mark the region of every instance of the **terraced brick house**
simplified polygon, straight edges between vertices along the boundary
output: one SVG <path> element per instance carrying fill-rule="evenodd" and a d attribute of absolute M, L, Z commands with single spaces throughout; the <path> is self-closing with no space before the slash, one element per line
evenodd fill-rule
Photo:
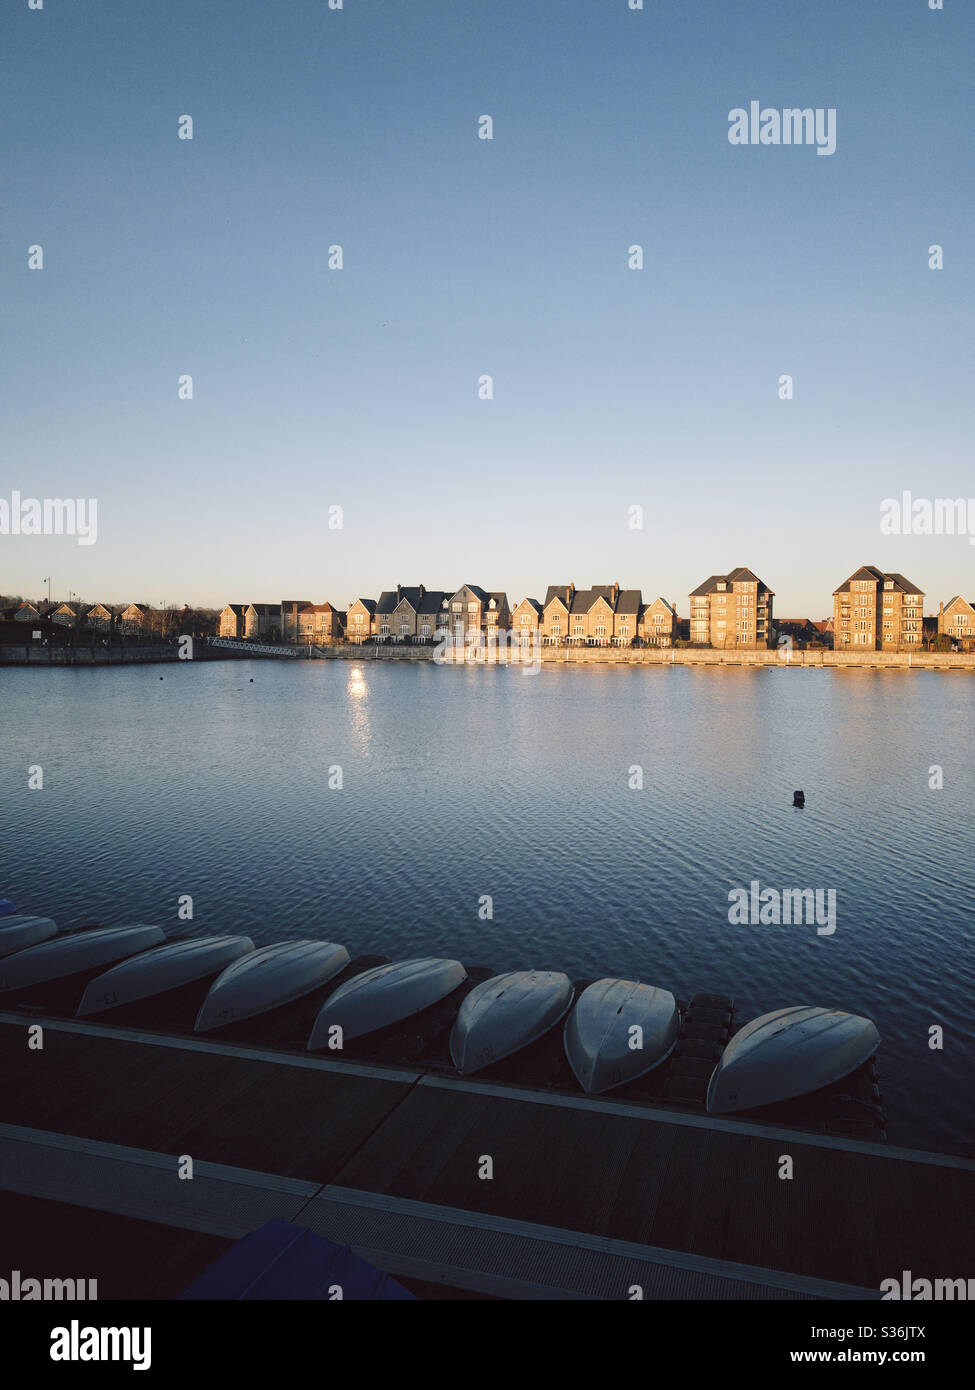
<path fill-rule="evenodd" d="M 95 631 L 106 633 L 110 631 L 113 625 L 114 617 L 113 611 L 109 606 L 101 604 L 95 604 L 86 611 L 85 622 L 88 627 Z"/>
<path fill-rule="evenodd" d="M 357 598 L 348 607 L 345 624 L 347 641 L 355 645 L 359 645 L 375 634 L 376 599 Z"/>
<path fill-rule="evenodd" d="M 937 634 L 947 636 L 960 651 L 967 652 L 975 650 L 975 600 L 966 600 L 960 596 L 955 596 L 946 604 L 939 605 Z"/>
<path fill-rule="evenodd" d="M 548 586 L 543 606 L 540 627 L 542 645 L 564 645 L 568 639 L 572 603 L 576 592 L 574 584 Z"/>
<path fill-rule="evenodd" d="M 466 642 L 472 633 L 478 633 L 490 639 L 491 633 L 510 629 L 510 611 L 506 594 L 502 591 L 487 591 L 476 585 L 465 584 L 449 598 L 450 629 L 456 642 Z"/>
<path fill-rule="evenodd" d="M 304 645 L 330 645 L 340 643 L 344 638 L 344 616 L 327 601 L 321 604 L 306 603 L 299 611 L 298 642 Z"/>
<path fill-rule="evenodd" d="M 245 627 L 244 636 L 249 639 L 265 638 L 270 641 L 280 641 L 282 617 L 280 604 L 252 604 L 247 605 L 245 612 Z"/>
<path fill-rule="evenodd" d="M 531 646 L 535 639 L 535 634 L 539 632 L 543 613 L 543 606 L 537 599 L 526 597 L 511 612 L 511 627 L 514 642 L 521 646 Z"/>
<path fill-rule="evenodd" d="M 877 567 L 867 565 L 857 570 L 834 591 L 834 651 L 861 649 L 888 651 L 902 651 L 920 647 L 924 637 L 923 592 L 903 575 L 895 572 L 885 573 Z"/>
<path fill-rule="evenodd" d="M 449 626 L 449 611 L 447 605 L 449 596 L 442 590 L 426 590 L 421 586 L 422 593 L 416 615 L 416 631 L 414 640 L 418 642 L 428 642 L 436 639 L 437 635 L 446 631 Z"/>
<path fill-rule="evenodd" d="M 640 615 L 638 635 L 646 645 L 656 647 L 669 647 L 673 645 L 677 637 L 679 619 L 675 607 L 659 596 L 653 602 L 643 606 Z"/>
<path fill-rule="evenodd" d="M 151 628 L 152 618 L 152 612 L 149 605 L 133 603 L 122 610 L 118 616 L 118 624 L 124 632 L 132 634 Z"/>
<path fill-rule="evenodd" d="M 77 625 L 78 619 L 78 610 L 68 603 L 63 603 L 56 605 L 52 605 L 44 615 L 53 622 L 61 626 L 73 627 Z"/>
<path fill-rule="evenodd" d="M 613 614 L 612 645 L 623 647 L 631 646 L 639 634 L 640 615 L 644 607 L 641 590 L 618 590 Z"/>
<path fill-rule="evenodd" d="M 303 641 L 301 617 L 302 611 L 311 607 L 311 599 L 293 600 L 282 599 L 280 604 L 281 618 L 281 640 L 288 643 L 297 643 Z"/>
<path fill-rule="evenodd" d="M 245 617 L 247 605 L 241 604 L 229 604 L 220 612 L 218 626 L 218 635 L 223 638 L 240 639 L 245 635 Z"/>
<path fill-rule="evenodd" d="M 713 574 L 690 594 L 690 610 L 689 631 L 691 645 L 708 646 L 717 648 L 760 649 L 772 645 L 774 592 L 748 568 L 739 567 L 726 574 Z"/>

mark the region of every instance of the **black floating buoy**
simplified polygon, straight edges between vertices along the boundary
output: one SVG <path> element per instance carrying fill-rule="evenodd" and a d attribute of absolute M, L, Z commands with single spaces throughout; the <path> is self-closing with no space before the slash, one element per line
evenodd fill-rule
<path fill-rule="evenodd" d="M 794 793 L 794 798 L 793 805 L 800 808 L 804 807 L 805 801 L 804 791 L 800 790 L 796 790 Z"/>
<path fill-rule="evenodd" d="M 160 676 L 159 679 L 161 681 L 165 678 L 162 676 Z"/>
<path fill-rule="evenodd" d="M 249 678 L 250 683 L 253 683 L 254 678 Z"/>

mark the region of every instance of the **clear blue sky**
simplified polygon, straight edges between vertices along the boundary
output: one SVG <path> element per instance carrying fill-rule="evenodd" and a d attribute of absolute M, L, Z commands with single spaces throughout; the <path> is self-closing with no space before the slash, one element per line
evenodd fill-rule
<path fill-rule="evenodd" d="M 340 603 L 402 582 L 452 588 L 466 581 L 539 597 L 548 582 L 619 582 L 679 601 L 710 572 L 748 564 L 776 590 L 779 614 L 825 614 L 835 584 L 864 561 L 903 571 L 937 600 L 974 589 L 975 549 L 963 538 L 881 537 L 878 505 L 887 495 L 973 496 L 973 6 L 957 0 L 932 13 L 924 0 L 652 0 L 638 13 L 621 0 L 352 0 L 335 13 L 321 0 L 48 1 L 38 13 L 22 2 L 5 8 L 0 107 L 5 429 L 0 494 L 97 497 L 99 542 L 0 536 L 0 591 L 38 594 L 48 573 L 59 596 L 209 603 L 303 597 Z M 755 99 L 765 106 L 836 107 L 837 149 L 730 146 L 727 113 Z M 44 245 L 44 271 L 27 271 L 27 246 Z M 630 244 L 644 245 L 645 270 L 625 268 Z M 929 244 L 945 246 L 945 270 L 927 269 Z M 177 400 L 179 374 L 193 374 L 195 400 Z M 479 374 L 494 376 L 495 400 L 477 400 Z M 627 530 L 629 505 L 646 508 L 644 531 Z M 344 246 L 345 269 L 327 270 L 329 244 Z M 328 505 L 345 507 L 344 530 L 327 529 Z M 476 139 L 479 115 L 494 117 L 494 141 Z M 780 374 L 795 377 L 795 400 L 778 400 Z M 194 140 L 176 139 L 182 114 L 193 115 Z"/>

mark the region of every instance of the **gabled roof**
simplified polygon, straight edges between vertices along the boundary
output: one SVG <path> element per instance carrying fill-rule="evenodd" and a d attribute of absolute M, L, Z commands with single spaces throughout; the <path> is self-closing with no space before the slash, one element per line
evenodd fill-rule
<path fill-rule="evenodd" d="M 404 601 L 407 602 L 414 612 L 418 612 L 421 604 L 423 595 L 420 586 L 400 586 L 399 591 L 399 596 L 394 605 L 394 608 Z"/>
<path fill-rule="evenodd" d="M 390 615 L 399 601 L 395 591 L 383 591 L 376 605 L 374 610 L 377 615 Z"/>
<path fill-rule="evenodd" d="M 572 596 L 575 591 L 575 585 L 550 585 L 547 589 L 543 607 L 547 608 L 550 603 L 554 600 L 559 600 L 568 611 Z"/>
<path fill-rule="evenodd" d="M 221 612 L 225 612 L 229 609 L 238 615 L 241 615 L 245 612 L 248 605 L 244 604 L 227 604 Z"/>
<path fill-rule="evenodd" d="M 331 613 L 336 611 L 330 603 L 325 602 L 321 604 L 314 604 L 308 603 L 303 606 L 301 612 L 320 613 Z"/>
<path fill-rule="evenodd" d="M 672 605 L 660 596 L 646 604 L 641 610 L 642 614 L 646 614 L 659 604 L 663 606 L 673 617 L 677 613 Z"/>
<path fill-rule="evenodd" d="M 365 608 L 371 615 L 375 614 L 377 607 L 377 601 L 370 598 L 356 598 L 349 606 L 350 608 L 358 604 Z"/>
<path fill-rule="evenodd" d="M 536 614 L 540 616 L 542 612 L 542 604 L 535 598 L 526 597 L 515 606 L 516 610 L 526 604 L 532 607 Z"/>
<path fill-rule="evenodd" d="M 471 593 L 482 603 L 486 603 L 490 596 L 483 588 L 477 585 L 468 583 L 464 583 L 452 594 L 447 597 L 454 598 L 463 591 L 467 590 Z"/>
<path fill-rule="evenodd" d="M 955 595 L 945 603 L 944 610 L 948 611 L 955 603 L 960 602 L 964 604 L 975 612 L 975 600 L 967 600 L 959 595 Z"/>

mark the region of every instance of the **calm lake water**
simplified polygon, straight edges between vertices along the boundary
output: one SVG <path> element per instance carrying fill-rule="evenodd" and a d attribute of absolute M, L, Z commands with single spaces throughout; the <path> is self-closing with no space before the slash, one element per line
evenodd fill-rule
<path fill-rule="evenodd" d="M 685 997 L 702 990 L 732 994 L 745 1017 L 799 1002 L 839 1007 L 872 1016 L 881 1030 L 880 1071 L 893 1141 L 949 1150 L 973 1145 L 975 932 L 975 684 L 967 674 L 625 667 L 447 669 L 429 664 L 254 661 L 121 669 L 2 670 L 0 895 L 67 925 L 142 921 L 177 928 L 177 898 L 192 894 L 196 929 L 247 933 L 259 944 L 306 935 L 342 941 L 353 954 L 452 954 L 472 964 L 565 969 L 572 977 L 623 974 L 664 986 Z M 836 890 L 836 932 L 819 936 L 814 925 L 730 925 L 728 890 L 755 879 L 764 887 Z M 43 765 L 44 790 L 27 790 L 27 768 Z M 929 1028 L 944 1026 L 944 1050 L 928 1048 Z M 478 918 L 481 894 L 493 898 L 493 921 Z M 932 764 L 943 767 L 944 789 L 928 788 Z M 627 786 L 632 766 L 643 768 L 643 790 Z M 329 768 L 341 765 L 343 788 L 329 789 Z M 806 810 L 791 807 L 795 787 L 806 793 Z"/>

